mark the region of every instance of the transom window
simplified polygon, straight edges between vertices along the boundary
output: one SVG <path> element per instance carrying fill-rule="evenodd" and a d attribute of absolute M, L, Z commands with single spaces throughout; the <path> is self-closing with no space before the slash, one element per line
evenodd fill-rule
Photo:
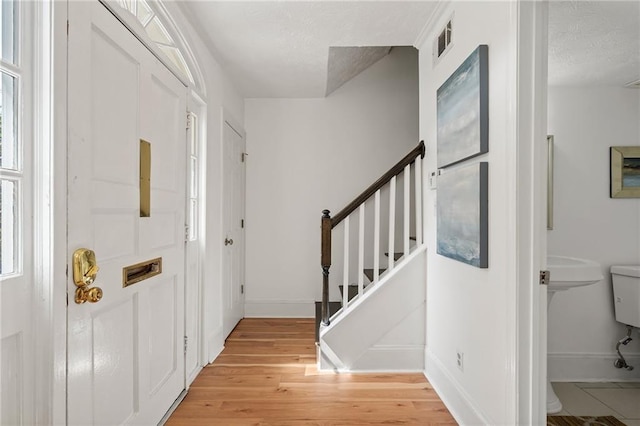
<path fill-rule="evenodd" d="M 132 14 L 142 26 L 149 37 L 156 45 L 176 67 L 178 71 L 182 72 L 192 84 L 195 84 L 193 76 L 181 51 L 165 25 L 163 23 L 161 17 L 157 14 L 146 0 L 118 0 L 118 5 Z"/>
<path fill-rule="evenodd" d="M 18 28 L 18 18 L 19 10 L 17 1 L 3 0 L 0 4 L 0 120 L 0 277 L 19 273 L 21 244 L 20 240 L 21 230 L 21 202 L 24 173 L 22 161 L 23 144 L 19 132 L 21 124 L 20 112 L 23 106 L 20 94 L 20 88 L 23 71 L 19 63 Z"/>

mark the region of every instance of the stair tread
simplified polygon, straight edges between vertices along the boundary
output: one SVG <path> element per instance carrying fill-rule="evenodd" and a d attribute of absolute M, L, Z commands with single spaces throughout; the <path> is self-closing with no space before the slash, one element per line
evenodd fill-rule
<path fill-rule="evenodd" d="M 358 285 L 356 284 L 349 284 L 348 287 L 348 299 L 349 301 L 355 297 L 358 293 Z M 344 286 L 343 285 L 339 285 L 340 295 L 341 293 L 341 299 L 340 303 L 342 303 L 343 288 Z"/>
<path fill-rule="evenodd" d="M 374 269 L 364 269 L 363 271 L 366 277 L 372 282 L 373 282 L 374 278 Z M 386 268 L 380 268 L 379 271 L 379 275 L 381 275 L 385 270 L 386 272 Z"/>
<path fill-rule="evenodd" d="M 403 252 L 395 252 L 394 255 L 394 260 L 396 261 L 400 259 L 404 254 Z M 385 256 L 389 257 L 389 252 L 385 252 Z"/>

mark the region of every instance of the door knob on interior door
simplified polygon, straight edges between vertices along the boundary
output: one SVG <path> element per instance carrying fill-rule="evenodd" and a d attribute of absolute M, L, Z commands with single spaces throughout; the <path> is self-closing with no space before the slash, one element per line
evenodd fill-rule
<path fill-rule="evenodd" d="M 231 239 L 225 238 L 225 246 L 229 245 L 233 245 L 233 239 Z"/>

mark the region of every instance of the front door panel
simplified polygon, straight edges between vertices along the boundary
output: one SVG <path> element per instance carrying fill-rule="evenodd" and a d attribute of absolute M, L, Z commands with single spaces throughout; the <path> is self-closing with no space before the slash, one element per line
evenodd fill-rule
<path fill-rule="evenodd" d="M 184 359 L 183 350 L 184 316 L 184 248 L 182 236 L 185 198 L 185 139 L 186 89 L 105 7 L 97 2 L 69 2 L 69 56 L 68 237 L 69 259 L 77 248 L 94 249 L 99 270 L 93 285 L 103 289 L 103 298 L 95 303 L 76 304 L 70 296 L 68 308 L 68 418 L 70 424 L 156 424 L 184 388 Z M 140 140 L 149 141 L 151 154 L 150 181 L 150 216 L 141 218 Z M 123 267 L 162 257 L 162 273 L 127 287 L 123 286 Z M 68 290 L 71 295 L 76 287 L 70 279 Z"/>

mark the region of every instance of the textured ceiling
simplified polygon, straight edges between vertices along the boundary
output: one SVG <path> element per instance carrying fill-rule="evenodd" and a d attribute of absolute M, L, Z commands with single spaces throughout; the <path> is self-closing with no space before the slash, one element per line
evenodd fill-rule
<path fill-rule="evenodd" d="M 263 1 L 184 1 L 179 3 L 188 18 L 194 23 L 212 51 L 245 97 L 277 97 L 281 98 L 322 97 L 326 94 L 329 47 L 376 46 L 412 46 L 436 6 L 436 1 Z M 348 70 L 341 70 L 344 75 L 350 74 Z"/>
<path fill-rule="evenodd" d="M 437 1 L 223 1 L 197 0 L 178 2 L 244 97 L 277 97 L 282 98 L 323 97 L 362 70 L 367 62 L 373 63 L 380 49 L 351 49 L 356 46 L 364 47 L 412 45 L 435 8 Z M 612 85 L 619 86 L 640 79 L 640 1 L 551 0 L 549 6 L 549 85 Z"/>
<path fill-rule="evenodd" d="M 330 94 L 345 83 L 385 56 L 390 52 L 391 47 L 330 47 L 328 61 L 326 96 Z"/>
<path fill-rule="evenodd" d="M 549 85 L 573 85 L 623 86 L 627 83 L 640 79 L 640 1 L 577 1 L 551 1 L 549 8 Z"/>

